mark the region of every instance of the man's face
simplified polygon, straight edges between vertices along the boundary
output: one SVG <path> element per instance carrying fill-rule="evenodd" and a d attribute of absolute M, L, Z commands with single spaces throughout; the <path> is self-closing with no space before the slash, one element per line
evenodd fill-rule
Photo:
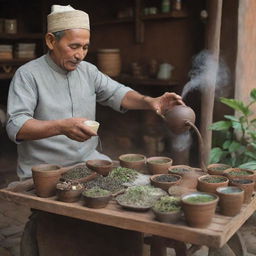
<path fill-rule="evenodd" d="M 69 29 L 71 30 L 66 30 L 64 36 L 58 41 L 55 37 L 52 43 L 51 56 L 56 64 L 66 71 L 72 71 L 76 69 L 78 65 L 85 57 L 87 55 L 90 37 L 90 33 L 88 30 L 84 29 Z"/>

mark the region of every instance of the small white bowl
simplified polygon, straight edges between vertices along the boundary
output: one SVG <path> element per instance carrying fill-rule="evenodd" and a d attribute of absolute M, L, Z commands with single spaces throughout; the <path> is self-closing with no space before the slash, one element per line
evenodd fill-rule
<path fill-rule="evenodd" d="M 100 125 L 99 122 L 91 120 L 87 120 L 83 123 L 86 125 L 90 127 L 93 131 L 97 133 L 99 126 Z"/>

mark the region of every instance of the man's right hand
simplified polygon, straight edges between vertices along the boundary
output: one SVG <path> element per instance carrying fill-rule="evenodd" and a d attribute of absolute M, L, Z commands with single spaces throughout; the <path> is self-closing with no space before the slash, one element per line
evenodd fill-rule
<path fill-rule="evenodd" d="M 66 119 L 60 120 L 61 128 L 61 133 L 65 135 L 69 138 L 76 141 L 83 142 L 89 139 L 93 136 L 97 136 L 97 132 L 96 134 L 91 128 L 84 124 L 85 121 L 89 119 L 83 118 L 68 118 L 70 119 Z"/>

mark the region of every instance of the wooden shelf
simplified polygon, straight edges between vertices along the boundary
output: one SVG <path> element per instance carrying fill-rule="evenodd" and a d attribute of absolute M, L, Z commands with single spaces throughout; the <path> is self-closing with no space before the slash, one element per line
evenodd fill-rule
<path fill-rule="evenodd" d="M 0 39 L 9 39 L 13 40 L 28 39 L 42 39 L 44 38 L 44 34 L 42 33 L 18 33 L 14 34 L 0 33 Z"/>
<path fill-rule="evenodd" d="M 21 59 L 6 59 L 6 60 L 4 59 L 0 60 L 0 65 L 21 65 L 33 59 L 34 58 L 28 58 L 24 59 L 20 58 Z"/>
<path fill-rule="evenodd" d="M 126 84 L 130 84 L 134 86 L 157 86 L 155 87 L 163 86 L 170 87 L 179 85 L 178 81 L 172 80 L 164 80 L 149 78 L 137 78 L 127 75 L 121 75 L 115 78 L 115 79 L 120 82 Z"/>
<path fill-rule="evenodd" d="M 172 11 L 169 13 L 164 13 L 154 14 L 144 15 L 140 18 L 143 20 L 152 20 L 169 19 L 173 18 L 176 19 L 183 18 L 187 18 L 188 16 L 188 15 L 187 11 L 183 10 L 179 11 Z"/>
<path fill-rule="evenodd" d="M 118 18 L 111 20 L 107 20 L 99 22 L 92 23 L 92 26 L 98 26 L 107 25 L 116 24 L 129 23 L 133 22 L 133 18 L 132 17 L 130 18 L 122 18 L 118 19 Z"/>

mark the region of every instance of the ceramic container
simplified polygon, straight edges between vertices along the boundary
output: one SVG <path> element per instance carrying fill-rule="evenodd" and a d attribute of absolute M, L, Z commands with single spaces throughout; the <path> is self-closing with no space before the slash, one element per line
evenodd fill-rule
<path fill-rule="evenodd" d="M 229 169 L 230 168 L 232 167 L 230 166 L 225 164 L 217 163 L 215 164 L 211 164 L 207 166 L 208 173 L 211 175 L 223 175 L 225 170 Z"/>
<path fill-rule="evenodd" d="M 96 172 L 101 175 L 106 176 L 110 173 L 109 172 L 113 169 L 113 162 L 111 161 L 99 159 L 93 159 L 95 160 L 90 160 L 86 161 L 86 166 L 90 169 Z"/>
<path fill-rule="evenodd" d="M 48 164 L 40 164 L 42 165 L 37 165 L 32 167 L 32 177 L 34 182 L 36 193 L 39 197 L 50 197 L 55 195 L 56 191 L 56 185 L 58 182 L 61 176 L 62 172 L 61 167 L 60 165 Z"/>
<path fill-rule="evenodd" d="M 190 107 L 182 105 L 177 105 L 172 108 L 173 109 L 168 110 L 164 113 L 163 117 L 168 127 L 172 132 L 176 134 L 180 134 L 190 129 L 190 126 L 186 124 L 186 121 L 189 121 L 194 124 L 195 120 L 196 117 L 194 112 Z"/>
<path fill-rule="evenodd" d="M 184 175 L 184 174 L 188 173 L 194 170 L 193 169 L 193 168 L 189 166 L 185 165 L 173 165 L 168 168 L 168 172 L 171 174 L 180 175 L 182 178 Z"/>
<path fill-rule="evenodd" d="M 92 120 L 87 120 L 83 123 L 92 129 L 96 134 L 100 125 L 99 122 Z"/>
<path fill-rule="evenodd" d="M 230 179 L 230 180 L 235 179 L 251 179 L 255 181 L 256 179 L 256 172 L 255 172 L 251 170 L 244 169 L 238 168 L 230 168 L 224 171 L 224 175 Z"/>
<path fill-rule="evenodd" d="M 251 202 L 253 191 L 254 193 L 254 189 L 255 181 L 247 179 L 234 179 L 230 180 L 230 185 L 233 186 L 239 187 L 243 189 L 244 191 L 244 203 L 246 203 L 246 204 Z"/>
<path fill-rule="evenodd" d="M 216 190 L 219 197 L 219 199 L 220 213 L 226 216 L 233 216 L 237 215 L 240 211 L 244 200 L 244 190 L 241 188 L 233 186 L 230 186 L 226 187 L 218 187 Z"/>
<path fill-rule="evenodd" d="M 150 181 L 153 186 L 156 187 L 160 188 L 166 191 L 173 185 L 179 184 L 182 178 L 181 176 L 173 174 L 157 174 L 150 177 Z M 162 179 L 162 178 L 166 178 L 163 180 L 172 180 L 170 181 L 158 181 Z"/>
<path fill-rule="evenodd" d="M 216 193 L 216 189 L 219 187 L 228 186 L 229 180 L 228 178 L 220 175 L 204 175 L 198 178 L 198 182 L 197 189 L 202 192 L 215 193 Z"/>
<path fill-rule="evenodd" d="M 63 189 L 59 186 L 57 185 L 61 184 L 59 182 L 56 186 L 57 196 L 59 201 L 68 202 L 75 202 L 79 200 L 82 192 L 83 192 L 84 188 L 85 187 L 81 184 L 72 185 L 71 188 L 67 189 Z"/>
<path fill-rule="evenodd" d="M 168 212 L 162 212 L 152 209 L 153 214 L 154 213 L 156 220 L 161 221 L 159 222 L 172 223 L 176 223 L 181 217 L 181 212 L 180 210 L 176 211 Z"/>
<path fill-rule="evenodd" d="M 156 157 L 151 157 L 147 158 L 147 162 L 146 162 L 149 173 L 154 174 L 167 174 L 168 172 L 169 167 L 171 166 L 173 161 L 171 158 L 163 156 L 154 156 Z"/>
<path fill-rule="evenodd" d="M 194 192 L 186 194 L 185 194 L 181 196 L 181 200 L 182 208 L 184 212 L 185 219 L 188 225 L 192 227 L 201 228 L 205 228 L 210 224 L 215 213 L 216 208 L 219 198 L 217 195 L 211 193 L 199 192 Z"/>
<path fill-rule="evenodd" d="M 120 166 L 137 170 L 138 171 L 143 172 L 144 168 L 145 170 L 146 157 L 144 155 L 140 154 L 134 154 L 130 153 L 132 154 L 124 154 L 119 156 L 119 158 Z"/>
<path fill-rule="evenodd" d="M 84 204 L 86 207 L 99 209 L 100 208 L 105 208 L 109 202 L 112 196 L 110 195 L 112 194 L 106 195 L 108 196 L 103 196 L 93 197 L 87 196 L 83 194 L 82 195 L 84 202 Z"/>

